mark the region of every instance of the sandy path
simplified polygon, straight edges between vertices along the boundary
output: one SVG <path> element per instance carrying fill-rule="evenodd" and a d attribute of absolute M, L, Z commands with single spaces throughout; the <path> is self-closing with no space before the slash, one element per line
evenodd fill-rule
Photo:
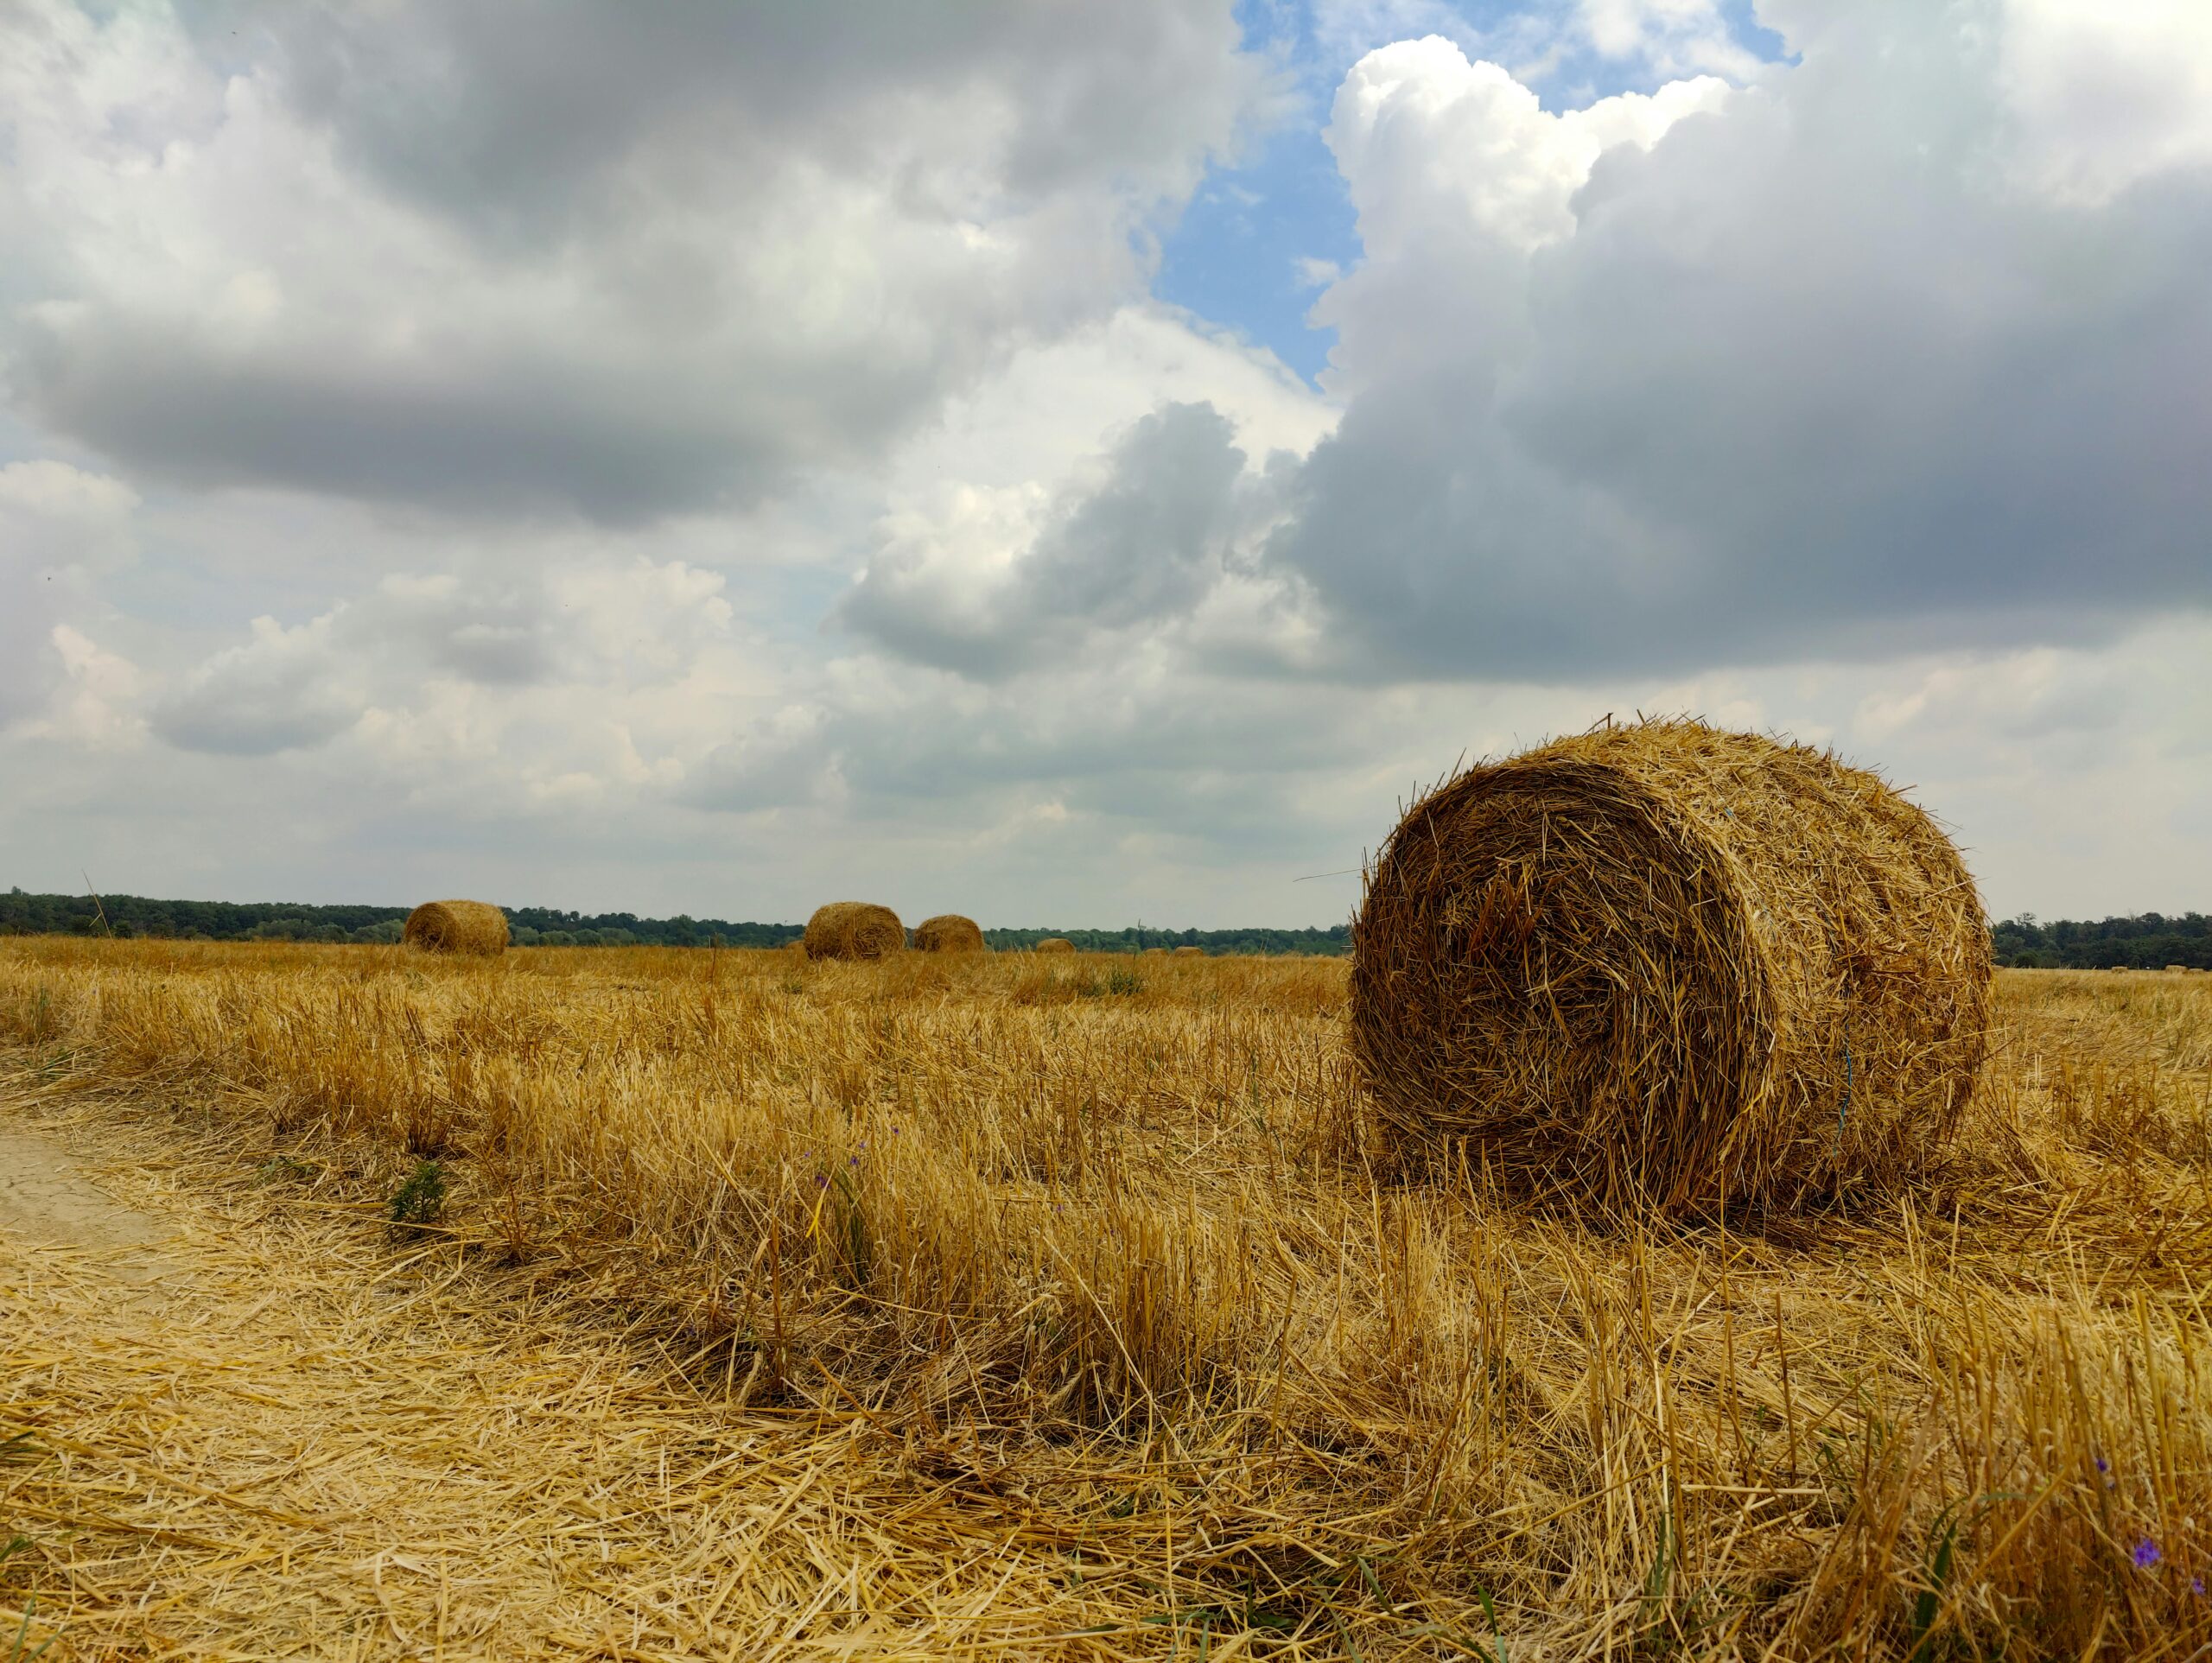
<path fill-rule="evenodd" d="M 19 1251 L 48 1260 L 75 1259 L 108 1278 L 139 1291 L 130 1304 L 140 1311 L 189 1285 L 190 1277 L 181 1257 L 171 1250 L 170 1234 L 156 1217 L 119 1203 L 98 1184 L 94 1163 L 69 1152 L 52 1139 L 26 1133 L 0 1121 L 0 1236 L 16 1241 Z"/>
<path fill-rule="evenodd" d="M 741 1412 L 697 1394 L 645 1344 L 562 1320 L 521 1287 L 453 1269 L 442 1254 L 397 1242 L 360 1208 L 318 1201 L 308 1170 L 198 1142 L 181 1122 L 109 1101 L 57 1121 L 0 1088 L 0 1540 L 21 1538 L 0 1566 L 0 1658 L 28 1608 L 29 1646 L 55 1637 L 47 1657 L 723 1657 L 1115 1654 L 1163 1639 L 1157 1628 L 1077 1640 L 1069 1631 L 1116 1618 L 1097 1581 L 1070 1584 L 1065 1555 L 956 1480 L 931 1482 L 866 1415 Z"/>

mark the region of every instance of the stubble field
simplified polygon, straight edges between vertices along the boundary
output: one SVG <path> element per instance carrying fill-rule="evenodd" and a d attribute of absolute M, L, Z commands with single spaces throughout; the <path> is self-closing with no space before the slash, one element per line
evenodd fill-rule
<path fill-rule="evenodd" d="M 0 944 L 0 1113 L 9 1131 L 50 1139 L 174 1238 L 168 1273 L 135 1280 L 0 1231 L 0 1633 L 71 1655 L 1066 1656 L 2190 1658 L 2212 1641 L 2212 1417 L 2199 1378 L 2212 1364 L 2212 977 L 2003 973 L 1993 1056 L 1947 1171 L 1882 1212 L 1648 1228 L 1529 1210 L 1465 1166 L 1408 1172 L 1373 1132 L 1348 1070 L 1338 962 L 909 955 L 880 965 L 810 965 L 793 954 L 537 949 L 467 962 L 378 949 L 25 940 Z"/>

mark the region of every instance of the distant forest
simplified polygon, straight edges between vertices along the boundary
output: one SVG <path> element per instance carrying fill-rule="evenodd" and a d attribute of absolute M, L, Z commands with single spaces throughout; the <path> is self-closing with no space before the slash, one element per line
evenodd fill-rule
<path fill-rule="evenodd" d="M 2040 921 L 2031 913 L 1993 926 L 1993 947 L 1998 963 L 2018 968 L 2136 968 L 2154 969 L 2177 963 L 2198 969 L 2212 969 L 2212 917 L 2194 911 L 2176 917 L 2153 913 L 2093 921 Z"/>
<path fill-rule="evenodd" d="M 64 934 L 225 940 L 280 939 L 317 942 L 391 943 L 397 941 L 408 909 L 397 907 L 164 900 L 124 895 L 101 896 L 29 894 L 17 887 L 0 895 L 0 934 Z M 2173 917 L 2154 913 L 2094 921 L 2042 921 L 2028 913 L 1992 927 L 1996 962 L 2017 968 L 2160 968 L 2172 963 L 2212 970 L 2212 917 L 2193 912 Z M 799 937 L 803 926 L 691 917 L 644 918 L 625 912 L 591 915 L 538 907 L 505 908 L 516 944 L 777 947 Z M 1116 930 L 1055 928 L 988 930 L 985 937 L 996 950 L 1025 948 L 1056 934 L 1085 951 L 1136 952 L 1150 947 L 1198 946 L 1212 954 L 1302 954 L 1339 955 L 1349 950 L 1348 927 L 1340 924 L 1326 929 L 1169 930 L 1135 926 Z"/>
<path fill-rule="evenodd" d="M 163 900 L 125 895 L 33 895 L 16 887 L 0 896 L 0 935 L 56 934 L 224 940 L 287 940 L 331 943 L 387 943 L 397 942 L 409 909 L 386 906 Z M 800 937 L 803 926 L 691 917 L 641 918 L 626 912 L 590 915 L 537 907 L 505 907 L 512 939 L 517 945 L 581 946 L 777 947 Z M 1041 928 L 989 930 L 984 933 L 994 949 L 1025 949 L 1050 936 L 1061 935 L 1084 951 L 1136 952 L 1148 947 L 1196 945 L 1212 954 L 1344 954 L 1349 946 L 1346 925 L 1329 929 L 1173 930 L 1135 926 L 1116 930 Z"/>

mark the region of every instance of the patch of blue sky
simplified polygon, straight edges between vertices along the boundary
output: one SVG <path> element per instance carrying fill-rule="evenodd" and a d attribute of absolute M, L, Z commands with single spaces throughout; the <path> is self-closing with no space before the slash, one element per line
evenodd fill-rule
<path fill-rule="evenodd" d="M 1306 317 L 1319 289 L 1357 260 L 1360 250 L 1351 202 L 1317 124 L 1310 123 L 1275 131 L 1243 167 L 1216 168 L 1163 242 L 1154 293 L 1272 352 L 1311 384 L 1325 366 L 1335 331 L 1312 327 Z"/>
<path fill-rule="evenodd" d="M 1574 108 L 1623 91 L 1649 92 L 1674 75 L 1645 56 L 1607 57 L 1576 26 L 1573 5 L 1487 3 L 1475 0 L 1239 0 L 1238 15 L 1248 46 L 1276 58 L 1292 95 L 1278 124 L 1253 137 L 1243 153 L 1212 169 L 1178 220 L 1162 233 L 1153 290 L 1157 296 L 1268 349 L 1311 384 L 1325 366 L 1335 334 L 1308 321 L 1313 301 L 1333 275 L 1354 266 L 1361 252 L 1351 203 L 1321 134 L 1337 86 L 1358 56 L 1389 41 L 1434 34 L 1453 40 L 1470 57 L 1490 57 L 1523 78 L 1548 109 Z M 1735 44 L 1762 62 L 1782 59 L 1785 42 L 1756 21 L 1752 0 L 1723 0 L 1718 10 Z"/>

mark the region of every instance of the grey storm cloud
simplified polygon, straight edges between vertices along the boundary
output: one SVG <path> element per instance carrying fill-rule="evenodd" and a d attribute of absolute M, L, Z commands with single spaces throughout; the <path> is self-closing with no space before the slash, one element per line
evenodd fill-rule
<path fill-rule="evenodd" d="M 1349 673 L 1554 679 L 1824 653 L 1880 655 L 1936 643 L 2030 638 L 2117 628 L 2163 605 L 2212 602 L 2212 169 L 2161 171 L 2097 205 L 2057 200 L 2005 178 L 1986 36 L 1933 8 L 1867 6 L 1801 33 L 1803 59 L 1714 112 L 1684 118 L 1648 151 L 1625 143 L 1605 152 L 1573 200 L 1574 231 L 1519 263 L 1479 227 L 1439 219 L 1332 296 L 1351 397 L 1342 423 L 1304 467 L 1269 562 L 1306 583 L 1344 633 L 1338 661 Z"/>
<path fill-rule="evenodd" d="M 1218 579 L 1237 520 L 1247 456 L 1233 444 L 1234 428 L 1211 404 L 1166 404 L 1135 423 L 1106 457 L 1103 481 L 1066 496 L 1017 564 L 995 581 L 939 568 L 926 549 L 888 555 L 872 563 L 841 608 L 842 620 L 915 660 L 987 679 L 1060 657 L 1091 634 L 1158 623 L 1188 610 Z"/>
<path fill-rule="evenodd" d="M 56 619 L 51 594 L 54 575 L 8 549 L 0 548 L 0 729 L 41 708 L 51 687 L 54 666 L 48 662 L 48 640 Z"/>
<path fill-rule="evenodd" d="M 356 9 L 242 3 L 194 10 L 191 46 L 162 60 L 163 100 L 116 107 L 37 89 L 0 118 L 0 166 L 54 172 L 0 183 L 0 232 L 22 250 L 17 321 L 0 346 L 14 397 L 43 422 L 135 467 L 194 485 L 267 485 L 492 516 L 572 511 L 611 524 L 740 505 L 821 470 L 864 465 L 1010 350 L 1103 314 L 1143 289 L 1142 231 L 1274 104 L 1266 62 L 1242 50 L 1229 5 L 993 3 L 912 6 L 449 7 L 424 2 Z M 156 35 L 156 18 L 101 22 L 33 5 L 0 25 L 0 51 L 67 64 L 101 34 Z M 134 237 L 138 224 L 218 228 L 212 242 Z M 91 191 L 124 199 L 99 213 L 65 210 Z"/>
<path fill-rule="evenodd" d="M 833 173 L 899 168 L 907 190 L 950 187 L 950 174 L 980 166 L 994 188 L 1027 197 L 1146 174 L 1171 181 L 1224 141 L 1242 103 L 1260 87 L 1262 64 L 1237 52 L 1238 29 L 1228 7 L 1147 0 L 1103 7 L 1081 0 L 964 0 L 963 3 L 885 6 L 871 0 L 758 5 L 686 0 L 646 8 L 549 7 L 527 0 L 459 7 L 419 0 L 358 10 L 248 0 L 195 9 L 202 39 L 219 52 L 226 29 L 248 20 L 277 48 L 285 92 L 387 186 L 444 209 L 470 232 L 496 238 L 563 236 L 582 221 L 622 218 L 709 181 L 777 169 L 802 156 Z M 641 160 L 670 164 L 649 189 L 638 176 Z M 957 130 L 975 123 L 987 130 L 978 148 Z"/>
<path fill-rule="evenodd" d="M 179 480 L 207 486 L 264 481 L 341 496 L 407 502 L 467 513 L 513 513 L 563 504 L 601 522 L 626 522 L 757 491 L 772 472 L 795 461 L 790 431 L 773 407 L 753 409 L 673 375 L 653 396 L 619 377 L 599 380 L 579 366 L 470 362 L 483 343 L 456 341 L 454 352 L 380 362 L 339 345 L 327 351 L 237 354 L 189 334 L 102 316 L 72 321 L 65 331 L 33 330 L 22 358 L 22 376 L 44 418 L 105 451 Z"/>
<path fill-rule="evenodd" d="M 515 580 L 394 579 L 302 625 L 287 628 L 269 617 L 256 619 L 247 641 L 213 654 L 154 708 L 153 731 L 181 749 L 223 754 L 260 755 L 315 747 L 347 730 L 376 702 L 398 702 L 429 677 L 487 689 L 550 686 L 564 676 L 598 669 L 606 649 L 591 639 L 588 619 L 561 603 L 541 574 Z"/>
<path fill-rule="evenodd" d="M 676 797 L 687 806 L 737 813 L 792 808 L 817 801 L 836 788 L 839 760 L 828 741 L 825 721 L 820 714 L 794 708 L 757 720 L 741 736 L 714 746 L 690 771 Z"/>
<path fill-rule="evenodd" d="M 1997 72 L 1998 22 L 1908 3 L 1826 13 L 1792 32 L 1803 58 L 1730 95 L 1701 91 L 1639 136 L 1634 105 L 1589 117 L 1610 149 L 1576 163 L 1573 123 L 1438 41 L 1379 53 L 1347 79 L 1331 132 L 1358 209 L 1368 257 L 1321 300 L 1316 315 L 1340 331 L 1331 371 L 1344 414 L 1301 465 L 1268 476 L 1276 520 L 1240 576 L 1271 575 L 1319 625 L 1319 668 L 1339 678 L 1574 681 L 1600 675 L 2113 635 L 2161 608 L 2212 601 L 2212 164 L 2146 167 L 2099 200 L 2047 190 L 2006 162 L 2036 149 Z M 1071 500 L 997 586 L 952 583 L 906 555 L 879 556 L 846 606 L 844 618 L 906 656 L 988 679 L 1069 651 L 1071 634 L 1114 630 L 1151 595 L 1172 619 L 1232 568 L 1189 560 L 1162 519 L 1217 536 L 1259 473 L 1232 468 L 1220 418 L 1182 406 L 1159 415 L 1162 455 L 1131 449 L 1090 500 Z M 1128 511 L 1148 492 L 1160 518 Z"/>
<path fill-rule="evenodd" d="M 151 720 L 155 733 L 179 749 L 224 755 L 257 757 L 321 745 L 358 721 L 366 704 L 361 691 L 334 674 L 330 621 L 324 619 L 289 631 L 265 618 L 257 621 L 250 643 L 217 654 L 195 671 L 184 686 L 156 706 Z"/>

